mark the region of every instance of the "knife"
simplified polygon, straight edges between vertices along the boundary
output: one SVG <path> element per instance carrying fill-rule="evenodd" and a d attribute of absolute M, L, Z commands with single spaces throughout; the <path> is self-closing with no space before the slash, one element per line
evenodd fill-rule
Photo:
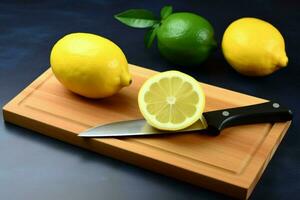
<path fill-rule="evenodd" d="M 292 114 L 291 110 L 286 108 L 278 103 L 269 101 L 269 102 L 252 105 L 248 106 L 225 109 L 207 112 L 203 113 L 202 117 L 193 125 L 185 129 L 177 131 L 169 131 L 159 130 L 152 127 L 143 119 L 126 121 L 116 122 L 98 126 L 92 128 L 80 133 L 79 136 L 82 137 L 110 137 L 133 136 L 153 135 L 162 134 L 172 133 L 198 131 L 204 132 L 211 135 L 218 135 L 225 128 L 240 125 L 260 123 L 267 123 L 282 122 L 292 120 Z"/>

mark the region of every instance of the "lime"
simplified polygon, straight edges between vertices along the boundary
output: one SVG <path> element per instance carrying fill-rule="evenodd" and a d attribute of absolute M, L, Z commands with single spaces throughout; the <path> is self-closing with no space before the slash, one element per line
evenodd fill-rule
<path fill-rule="evenodd" d="M 216 43 L 214 39 L 214 31 L 212 26 L 207 20 L 200 16 L 192 13 L 185 12 L 170 14 L 166 19 L 163 19 L 160 26 L 158 27 L 157 34 L 158 47 L 161 54 L 167 59 L 172 62 L 176 64 L 183 65 L 198 65 L 204 61 L 212 52 L 216 47 Z"/>
<path fill-rule="evenodd" d="M 83 96 L 93 98 L 101 98 L 110 96 L 119 91 L 122 87 L 130 85 L 131 81 L 131 76 L 128 70 L 128 64 L 125 56 L 121 49 L 113 42 L 103 37 L 94 34 L 84 33 L 73 33 L 65 36 L 56 43 L 52 49 L 50 59 L 51 67 L 53 72 L 56 77 L 65 87 L 74 92 Z"/>
<path fill-rule="evenodd" d="M 138 102 L 140 110 L 147 122 L 155 128 L 163 130 L 178 130 L 183 129 L 191 125 L 201 118 L 205 104 L 205 95 L 198 81 L 188 75 L 178 71 L 166 71 L 153 76 L 144 83 L 141 88 L 138 95 Z"/>

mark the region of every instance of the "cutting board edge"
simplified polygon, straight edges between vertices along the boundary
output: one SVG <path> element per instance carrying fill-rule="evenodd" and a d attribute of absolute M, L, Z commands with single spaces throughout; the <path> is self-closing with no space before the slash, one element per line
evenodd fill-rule
<path fill-rule="evenodd" d="M 33 119 L 21 115 L 17 115 L 9 110 L 9 107 L 4 107 L 3 110 L 4 121 L 35 131 L 43 135 L 89 150 L 105 156 L 111 157 L 133 165 L 138 166 L 151 171 L 182 181 L 205 188 L 206 189 L 224 194 L 235 198 L 242 199 L 248 199 L 247 195 L 249 192 L 249 188 L 227 182 L 224 182 L 215 178 L 206 176 L 207 175 L 192 172 L 186 169 L 176 167 L 176 166 L 157 160 L 147 157 L 143 156 L 132 151 L 128 151 L 124 149 L 116 149 L 112 146 L 106 143 L 99 145 L 99 141 L 91 140 L 85 140 L 73 134 L 69 134 L 67 131 Z M 212 185 L 215 187 L 208 187 Z M 173 173 L 169 173 L 172 171 Z"/>
<path fill-rule="evenodd" d="M 275 143 L 272 147 L 272 148 L 267 151 L 269 153 L 265 156 L 266 158 L 266 160 L 265 161 L 259 170 L 258 170 L 259 172 L 256 177 L 255 176 L 252 182 L 249 186 L 247 191 L 246 198 L 247 199 L 250 197 L 257 184 L 264 172 L 270 161 L 273 157 L 279 145 L 283 139 L 287 132 L 292 122 L 292 120 L 287 122 L 282 123 L 283 127 L 284 126 L 281 132 L 281 135 L 276 139 L 271 142 Z M 276 127 L 275 126 L 273 130 L 270 131 L 275 131 Z M 270 132 L 269 134 L 271 134 Z"/>
<path fill-rule="evenodd" d="M 19 104 L 26 96 L 31 94 L 32 92 L 32 90 L 34 90 L 38 87 L 39 87 L 42 82 L 44 81 L 44 77 L 50 76 L 49 75 L 50 72 L 51 74 L 51 68 L 47 68 L 44 72 L 35 78 L 30 84 L 25 87 L 15 96 L 5 104 L 4 105 L 2 108 L 3 112 L 5 111 L 3 110 L 7 110 L 7 111 L 14 106 Z M 31 88 L 31 91 L 27 91 L 30 90 Z"/>

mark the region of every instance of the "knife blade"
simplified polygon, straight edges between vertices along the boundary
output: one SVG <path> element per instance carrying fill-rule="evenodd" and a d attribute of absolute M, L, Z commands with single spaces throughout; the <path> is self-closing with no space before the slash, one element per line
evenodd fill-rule
<path fill-rule="evenodd" d="M 278 103 L 269 101 L 269 102 L 246 106 L 219 110 L 207 112 L 203 113 L 202 117 L 195 123 L 191 126 L 185 129 L 177 131 L 171 131 L 159 130 L 151 126 L 143 119 L 116 122 L 103 125 L 96 126 L 82 132 L 77 136 L 84 137 L 113 137 L 136 136 L 151 135 L 176 133 L 205 130 L 205 133 L 212 135 L 218 135 L 225 128 L 240 125 L 260 123 L 267 123 L 282 122 L 292 120 L 293 115 L 291 110 L 283 106 Z"/>

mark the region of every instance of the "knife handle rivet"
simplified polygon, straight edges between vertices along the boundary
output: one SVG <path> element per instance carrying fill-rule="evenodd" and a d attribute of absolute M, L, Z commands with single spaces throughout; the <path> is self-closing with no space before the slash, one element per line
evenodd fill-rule
<path fill-rule="evenodd" d="M 224 111 L 223 110 L 222 115 L 226 117 L 227 115 L 228 117 L 230 113 L 228 111 Z"/>
<path fill-rule="evenodd" d="M 272 107 L 273 106 L 275 108 L 279 108 L 281 106 L 277 103 L 273 103 Z"/>

